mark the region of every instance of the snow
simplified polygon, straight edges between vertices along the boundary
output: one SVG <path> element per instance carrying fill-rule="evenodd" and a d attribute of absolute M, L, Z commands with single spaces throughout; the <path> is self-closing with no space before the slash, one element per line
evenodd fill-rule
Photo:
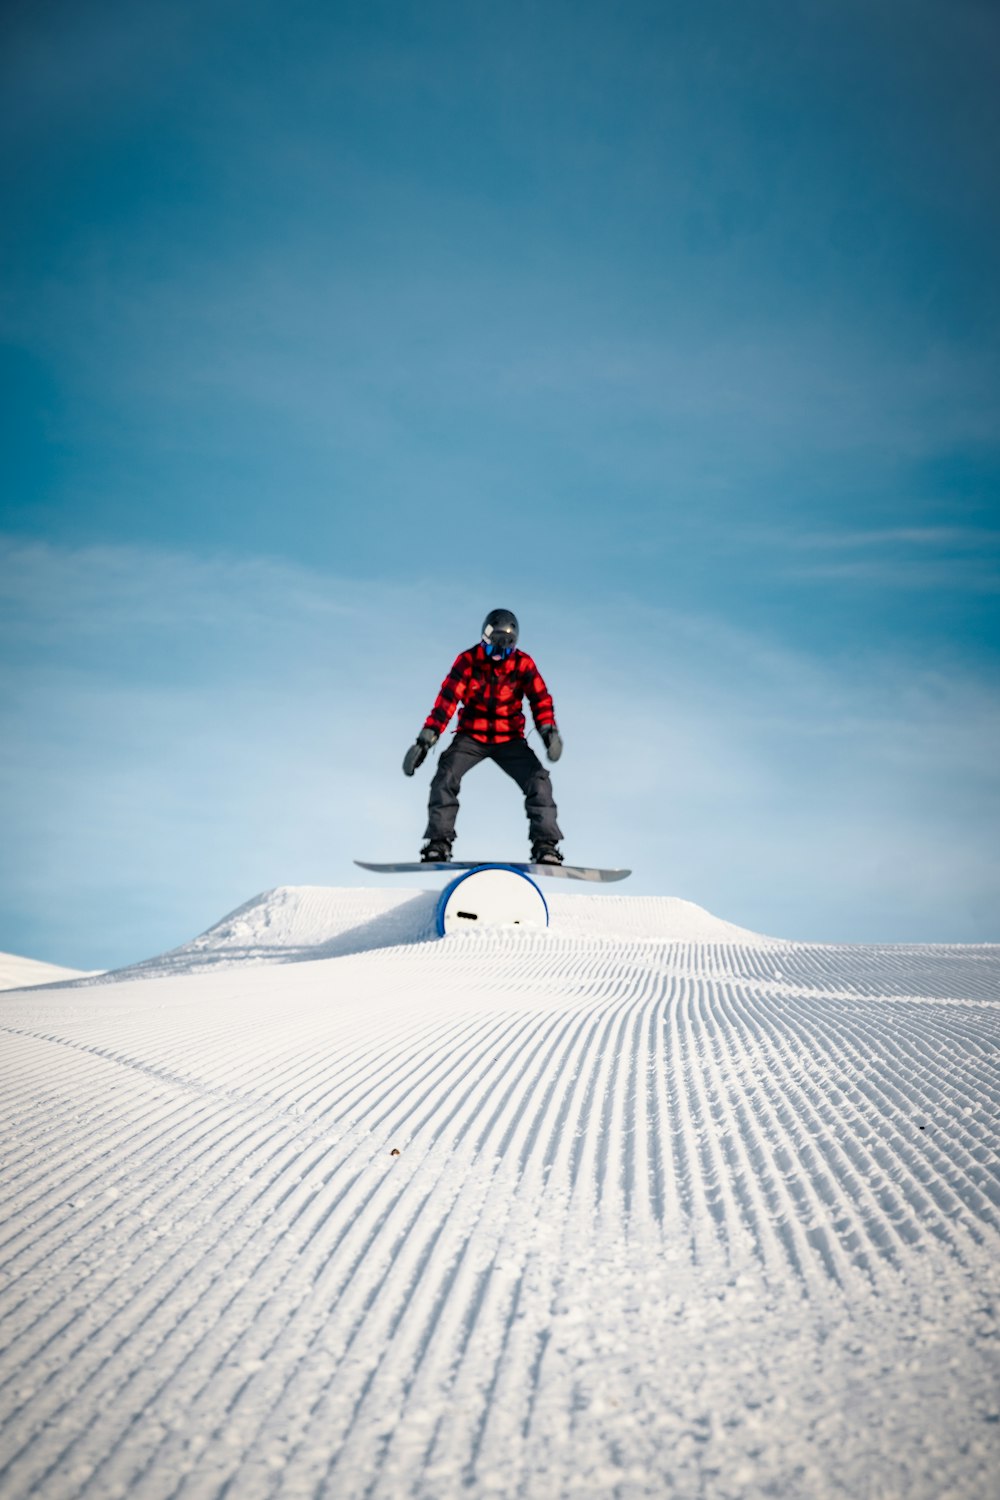
<path fill-rule="evenodd" d="M 434 921 L 440 890 L 383 890 L 285 886 L 261 894 L 241 906 L 190 943 L 110 975 L 110 979 L 195 972 L 205 968 L 338 957 L 403 944 L 438 943 Z M 570 941 L 603 939 L 616 945 L 624 939 L 658 939 L 662 941 L 741 942 L 750 945 L 772 945 L 776 942 L 717 918 L 695 904 L 678 898 L 626 897 L 615 895 L 553 894 L 551 879 L 545 889 L 553 936 Z"/>
<path fill-rule="evenodd" d="M 76 978 L 87 972 L 60 966 L 33 959 L 0 952 L 0 990 L 28 987 Z"/>
<path fill-rule="evenodd" d="M 4 1169 L 0 1267 L 0 1491 L 5 1497 L 301 1497 L 444 1500 L 459 1496 L 560 1497 L 981 1497 L 991 1491 L 1000 1455 L 996 1309 L 1000 1205 L 996 1135 L 1000 947 L 809 946 L 752 935 L 680 900 L 570 893 L 551 897 L 552 927 L 432 937 L 435 893 L 283 887 L 255 899 L 182 948 L 109 976 L 0 997 Z"/>

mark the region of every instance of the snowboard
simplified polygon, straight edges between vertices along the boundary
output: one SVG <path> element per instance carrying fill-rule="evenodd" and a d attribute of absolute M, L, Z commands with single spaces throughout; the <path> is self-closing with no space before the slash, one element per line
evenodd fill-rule
<path fill-rule="evenodd" d="M 570 879 L 604 883 L 622 880 L 632 874 L 630 869 L 604 869 L 564 864 L 560 865 L 503 861 L 406 862 L 376 863 L 354 860 L 355 864 L 364 869 L 385 874 L 420 872 L 458 872 L 484 868 L 506 868 L 536 876 L 552 876 Z"/>

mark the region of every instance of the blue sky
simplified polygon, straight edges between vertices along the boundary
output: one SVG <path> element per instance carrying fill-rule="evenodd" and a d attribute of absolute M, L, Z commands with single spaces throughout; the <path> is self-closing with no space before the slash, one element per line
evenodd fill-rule
<path fill-rule="evenodd" d="M 826 940 L 998 940 L 1000 897 L 998 622 L 1000 423 L 996 60 L 1000 15 L 985 3 L 622 4 L 109 4 L 11 6 L 4 9 L 0 360 L 3 381 L 0 948 L 67 963 L 112 964 L 180 942 L 265 886 L 352 881 L 351 855 L 406 856 L 420 839 L 426 783 L 405 783 L 398 763 L 455 651 L 472 640 L 487 608 L 512 606 L 554 691 L 568 746 L 555 778 L 570 857 L 634 866 L 633 890 L 685 896 L 761 931 Z M 523 852 L 518 798 L 485 770 L 468 786 L 457 853 Z"/>

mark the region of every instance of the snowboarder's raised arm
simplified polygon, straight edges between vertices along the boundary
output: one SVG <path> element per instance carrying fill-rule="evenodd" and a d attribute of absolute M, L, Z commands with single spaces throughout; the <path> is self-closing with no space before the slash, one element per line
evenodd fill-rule
<path fill-rule="evenodd" d="M 438 737 L 445 730 L 452 716 L 465 695 L 471 669 L 471 652 L 465 651 L 458 656 L 443 683 L 430 713 L 425 721 L 424 727 L 435 731 Z"/>

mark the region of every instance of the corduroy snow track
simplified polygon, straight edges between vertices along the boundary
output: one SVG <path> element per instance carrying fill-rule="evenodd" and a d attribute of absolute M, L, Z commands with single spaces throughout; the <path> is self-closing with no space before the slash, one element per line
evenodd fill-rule
<path fill-rule="evenodd" d="M 806 946 L 756 937 L 684 903 L 576 894 L 553 898 L 553 928 L 431 938 L 431 896 L 286 888 L 255 900 L 187 947 L 116 975 L 1 995 L 3 1216 L 0 1241 L 0 1496 L 196 1500 L 611 1496 L 984 1497 L 1000 1463 L 997 1314 L 1000 1214 L 997 1133 L 1000 947 Z"/>

